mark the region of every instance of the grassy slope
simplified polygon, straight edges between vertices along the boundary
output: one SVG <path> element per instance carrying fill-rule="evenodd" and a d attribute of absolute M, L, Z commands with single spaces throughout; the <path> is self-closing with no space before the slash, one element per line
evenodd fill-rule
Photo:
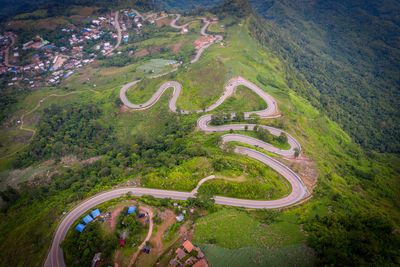
<path fill-rule="evenodd" d="M 345 204 L 360 209 L 374 209 L 386 214 L 391 214 L 389 218 L 399 218 L 399 212 L 394 203 L 398 202 L 399 187 L 396 181 L 398 175 L 392 167 L 398 165 L 398 158 L 382 155 L 369 157 L 334 123 L 309 105 L 309 103 L 289 90 L 285 82 L 285 74 L 283 64 L 267 50 L 263 48 L 250 38 L 245 25 L 228 29 L 228 36 L 225 42 L 226 47 L 212 46 L 202 56 L 199 62 L 177 73 L 174 79 L 181 82 L 185 88 L 179 102 L 182 108 L 193 109 L 213 101 L 220 96 L 225 81 L 237 75 L 242 75 L 260 86 L 277 99 L 283 117 L 279 119 L 285 129 L 298 139 L 307 155 L 315 159 L 320 176 L 314 198 L 303 206 L 289 210 L 279 217 L 280 222 L 270 225 L 275 232 L 285 233 L 292 232 L 296 235 L 288 234 L 284 245 L 301 243 L 304 239 L 299 224 L 311 216 L 327 214 L 328 206 L 335 212 L 333 197 L 336 193 L 345 199 Z M 93 101 L 99 104 L 110 121 L 116 126 L 119 141 L 128 145 L 134 145 L 133 135 L 138 132 L 156 131 L 158 123 L 162 123 L 162 114 L 167 111 L 168 92 L 152 109 L 141 112 L 129 112 L 121 113 L 114 103 L 118 96 L 118 90 L 122 84 L 141 76 L 133 71 L 138 64 L 122 68 L 95 69 L 85 68 L 90 74 L 74 75 L 62 85 L 74 89 L 84 90 L 85 92 L 71 96 L 71 100 L 82 102 Z M 39 265 L 48 248 L 58 215 L 79 199 L 73 192 L 65 191 L 49 199 L 29 201 L 25 204 L 0 215 L 8 220 L 1 220 L 0 231 L 8 234 L 0 238 L 1 257 L 11 259 L 11 255 L 24 255 L 24 259 L 14 257 L 12 262 L 22 264 L 26 259 Z M 179 188 L 183 190 L 190 190 L 197 180 L 205 176 L 207 172 L 195 175 L 190 179 L 182 179 L 188 172 L 198 169 L 203 159 L 194 159 L 187 162 L 185 168 L 155 170 L 144 182 L 148 185 L 163 188 Z M 210 137 L 200 133 L 194 133 L 188 141 L 202 145 L 210 143 Z M 236 165 L 240 165 L 242 158 L 226 156 L 214 146 L 214 155 L 237 161 Z M 180 174 L 173 176 L 172 184 L 162 185 L 162 179 L 167 172 Z M 88 76 L 93 77 L 98 94 L 88 91 L 92 86 L 85 81 Z M 109 187 L 110 185 L 99 184 L 82 198 Z M 271 81 L 271 85 L 264 86 L 256 78 L 260 73 Z M 351 170 L 353 168 L 361 171 L 372 179 L 361 179 Z M 214 73 L 219 73 L 216 81 L 212 82 L 208 79 L 203 84 L 200 79 L 203 75 L 212 79 Z M 49 103 L 67 104 L 63 101 L 52 99 Z M 204 235 L 196 233 L 195 238 L 202 238 L 208 234 L 204 231 Z M 194 123 L 197 115 L 186 118 Z M 27 98 L 21 103 L 21 107 L 31 100 Z M 211 72 L 210 65 L 217 69 Z M 302 86 L 301 81 L 293 80 Z M 129 179 L 124 176 L 121 181 Z M 34 106 L 37 100 L 29 106 Z M 241 246 L 238 238 L 237 245 Z"/>
<path fill-rule="evenodd" d="M 279 120 L 283 127 L 295 137 L 301 143 L 305 154 L 317 160 L 316 168 L 319 172 L 319 184 L 315 192 L 314 198 L 308 203 L 284 213 L 301 215 L 296 223 L 302 222 L 316 214 L 323 215 L 327 210 L 328 206 L 340 209 L 333 200 L 336 194 L 345 200 L 340 205 L 346 205 L 351 209 L 365 211 L 374 210 L 390 218 L 395 224 L 400 215 L 397 207 L 399 203 L 398 193 L 400 188 L 398 182 L 398 170 L 392 168 L 394 162 L 399 162 L 397 157 L 385 155 L 380 158 L 375 154 L 366 155 L 338 126 L 311 106 L 308 102 L 294 94 L 285 83 L 284 65 L 272 54 L 267 50 L 263 49 L 249 38 L 244 27 L 235 26 L 229 33 L 229 38 L 225 40 L 226 48 L 213 47 L 204 54 L 210 57 L 220 57 L 229 70 L 229 76 L 242 75 L 259 85 L 276 98 L 280 103 L 279 107 L 283 117 Z M 259 73 L 270 81 L 270 85 L 265 86 L 256 80 Z M 306 86 L 302 80 L 293 79 L 293 73 L 288 73 L 289 77 L 293 80 L 296 86 Z M 195 237 L 202 238 L 203 233 L 196 232 Z M 217 242 L 217 245 L 224 245 Z"/>

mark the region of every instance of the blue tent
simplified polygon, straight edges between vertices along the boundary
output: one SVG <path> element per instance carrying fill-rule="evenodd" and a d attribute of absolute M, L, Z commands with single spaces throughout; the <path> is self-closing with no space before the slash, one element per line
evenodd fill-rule
<path fill-rule="evenodd" d="M 101 215 L 100 211 L 98 210 L 100 209 L 96 209 L 91 212 L 93 218 L 95 218 Z"/>
<path fill-rule="evenodd" d="M 80 224 L 79 224 L 74 228 L 80 232 L 82 232 L 84 230 L 85 226 L 86 225 Z"/>
<path fill-rule="evenodd" d="M 130 13 L 129 16 L 131 16 L 131 17 L 136 15 L 134 14 L 136 13 Z"/>
<path fill-rule="evenodd" d="M 87 215 L 83 218 L 83 220 L 85 223 L 86 224 L 87 224 L 93 220 L 93 219 L 89 214 Z"/>
<path fill-rule="evenodd" d="M 53 66 L 48 69 L 50 70 L 54 70 L 54 67 Z"/>
<path fill-rule="evenodd" d="M 128 214 L 135 212 L 136 208 L 134 205 L 133 207 L 129 207 L 128 210 Z"/>

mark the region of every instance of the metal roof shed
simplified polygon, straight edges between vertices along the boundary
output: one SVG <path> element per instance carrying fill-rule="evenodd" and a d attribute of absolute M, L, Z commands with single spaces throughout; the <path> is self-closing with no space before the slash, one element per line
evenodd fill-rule
<path fill-rule="evenodd" d="M 80 232 L 82 232 L 84 229 L 85 227 L 86 226 L 80 223 L 74 228 Z"/>
<path fill-rule="evenodd" d="M 95 218 L 101 215 L 100 211 L 98 210 L 100 209 L 96 209 L 91 212 L 93 218 Z"/>
<path fill-rule="evenodd" d="M 83 220 L 85 223 L 86 224 L 87 224 L 93 220 L 93 219 L 89 214 L 87 215 L 83 218 Z"/>
<path fill-rule="evenodd" d="M 131 206 L 133 207 L 129 207 L 128 210 L 128 214 L 135 212 L 136 208 L 135 206 Z"/>

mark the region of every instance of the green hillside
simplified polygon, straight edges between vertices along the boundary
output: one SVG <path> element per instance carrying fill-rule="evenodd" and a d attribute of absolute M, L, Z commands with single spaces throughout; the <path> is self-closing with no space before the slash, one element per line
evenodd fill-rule
<path fill-rule="evenodd" d="M 292 89 L 310 101 L 313 105 L 326 113 L 330 118 L 338 123 L 358 143 L 364 147 L 382 152 L 398 153 L 400 149 L 400 112 L 400 90 L 400 60 L 399 43 L 400 22 L 399 18 L 400 6 L 399 2 L 394 0 L 376 1 L 288 1 L 284 0 L 274 1 L 253 1 L 255 9 L 263 18 L 253 25 L 252 30 L 259 40 L 269 47 L 298 71 L 312 86 L 303 91 L 289 84 Z"/>
<path fill-rule="evenodd" d="M 328 42 L 328 31 L 316 17 L 318 11 L 324 10 L 329 4 L 310 2 L 307 15 L 298 8 L 300 3 L 278 1 L 252 2 L 264 18 L 258 17 L 247 1 L 226 0 L 224 4 L 206 11 L 201 10 L 182 18 L 187 22 L 200 17 L 217 18 L 223 41 L 207 48 L 196 63 L 189 64 L 194 54 L 194 41 L 200 37 L 201 22 L 193 23 L 186 35 L 169 26 L 144 23 L 141 34 L 131 30 L 130 40 L 122 44 L 111 57 L 101 55 L 56 85 L 44 85 L 38 89 L 12 92 L 17 96 L 3 108 L 8 111 L 0 131 L 0 195 L 2 200 L 0 215 L 0 266 L 42 266 L 51 244 L 54 232 L 64 215 L 82 201 L 100 192 L 122 186 L 134 186 L 191 192 L 201 179 L 212 174 L 218 178 L 207 182 L 198 189 L 202 193 L 249 199 L 277 199 L 288 194 L 292 189 L 279 173 L 255 160 L 220 147 L 221 133 L 205 133 L 196 129 L 196 123 L 201 114 L 194 113 L 186 115 L 170 112 L 168 104 L 173 92 L 169 88 L 150 109 L 134 111 L 122 106 L 119 89 L 128 82 L 143 79 L 127 91 L 127 97 L 135 104 L 144 103 L 166 81 L 178 81 L 183 88 L 177 102 L 178 109 L 204 109 L 219 98 L 229 80 L 238 76 L 243 76 L 276 99 L 281 117 L 270 119 L 255 119 L 257 123 L 282 129 L 291 135 L 301 144 L 302 152 L 298 158 L 283 157 L 252 147 L 277 159 L 299 175 L 312 193 L 312 197 L 300 205 L 278 210 L 258 210 L 210 205 L 193 215 L 193 242 L 201 248 L 212 265 L 221 266 L 226 262 L 240 266 L 313 266 L 317 265 L 358 266 L 395 266 L 400 264 L 400 159 L 397 154 L 384 152 L 399 152 L 398 121 L 398 77 L 393 74 L 396 69 L 395 49 L 387 48 L 387 54 L 368 57 L 360 56 L 373 48 L 359 45 L 367 40 L 350 37 L 354 42 L 344 42 L 352 33 L 332 32 Z M 258 110 L 266 106 L 253 92 L 241 86 L 230 99 L 209 114 Z M 151 76 L 171 70 L 164 62 L 183 61 L 176 66 L 177 70 L 155 78 Z M 274 145 L 287 148 L 288 144 L 266 134 Z M 388 63 L 374 70 L 370 69 L 374 61 Z M 257 132 L 239 131 L 236 133 L 259 137 Z M 362 31 L 368 31 L 360 27 L 353 31 L 363 37 Z M 23 129 L 15 122 L 23 116 Z M 360 46 L 359 54 L 354 54 L 352 48 Z M 149 199 L 144 203 L 151 204 L 162 202 Z M 348 10 L 344 2 L 337 10 Z M 63 12 L 62 17 L 71 21 L 68 15 Z M 89 247 L 90 253 L 100 248 Z M 1 92 L 5 100 L 9 92 Z M 188 201 L 181 206 L 192 204 Z"/>

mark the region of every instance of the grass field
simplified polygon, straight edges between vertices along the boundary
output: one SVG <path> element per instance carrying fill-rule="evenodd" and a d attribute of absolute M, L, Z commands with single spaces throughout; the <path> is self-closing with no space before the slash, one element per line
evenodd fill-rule
<path fill-rule="evenodd" d="M 191 65 L 191 68 L 182 70 L 182 72 L 176 73 L 175 80 L 182 84 L 183 89 L 177 103 L 178 107 L 183 110 L 193 110 L 204 109 L 216 101 L 222 94 L 224 89 L 224 85 L 227 80 L 226 78 L 227 74 L 226 69 L 220 60 L 210 58 L 205 61 Z"/>
<path fill-rule="evenodd" d="M 157 74 L 162 72 L 165 71 L 167 67 L 172 65 L 171 64 L 172 60 L 160 59 L 151 59 L 151 60 L 142 65 L 138 67 L 138 69 L 146 73 L 153 73 Z"/>
<path fill-rule="evenodd" d="M 229 249 L 213 245 L 202 244 L 198 244 L 204 254 L 211 265 L 216 267 L 231 266 L 240 267 L 255 266 L 302 266 L 306 267 L 315 265 L 315 256 L 313 250 L 305 245 L 301 244 L 288 246 L 280 248 L 267 249 L 262 249 L 254 247 L 248 247 L 237 249 Z"/>
<path fill-rule="evenodd" d="M 225 31 L 225 29 L 220 27 L 225 25 L 221 24 L 222 23 L 214 23 L 210 25 L 207 30 L 210 33 L 224 33 Z"/>
<path fill-rule="evenodd" d="M 228 113 L 240 111 L 246 112 L 247 111 L 253 111 L 265 109 L 267 108 L 267 104 L 255 93 L 246 87 L 244 86 L 240 86 L 236 88 L 235 93 L 226 100 L 223 104 L 213 111 L 213 113 L 217 113 L 221 112 L 224 113 Z"/>
<path fill-rule="evenodd" d="M 206 216 L 199 219 L 195 227 L 195 234 L 193 240 L 197 243 L 208 244 L 212 243 L 218 246 L 231 249 L 235 249 L 243 247 L 255 247 L 267 249 L 278 247 L 300 244 L 305 240 L 306 236 L 301 230 L 298 224 L 296 215 L 288 214 L 284 214 L 278 217 L 276 221 L 270 224 L 265 224 L 260 222 L 245 212 L 232 209 L 224 209 L 215 213 Z"/>
<path fill-rule="evenodd" d="M 126 95 L 129 101 L 134 104 L 140 104 L 144 103 L 150 99 L 152 95 L 156 92 L 161 85 L 167 81 L 169 76 L 163 76 L 158 78 L 152 79 L 144 79 L 139 82 L 127 90 Z M 163 94 L 171 96 L 170 95 L 172 94 L 172 89 L 167 89 L 167 91 Z"/>

